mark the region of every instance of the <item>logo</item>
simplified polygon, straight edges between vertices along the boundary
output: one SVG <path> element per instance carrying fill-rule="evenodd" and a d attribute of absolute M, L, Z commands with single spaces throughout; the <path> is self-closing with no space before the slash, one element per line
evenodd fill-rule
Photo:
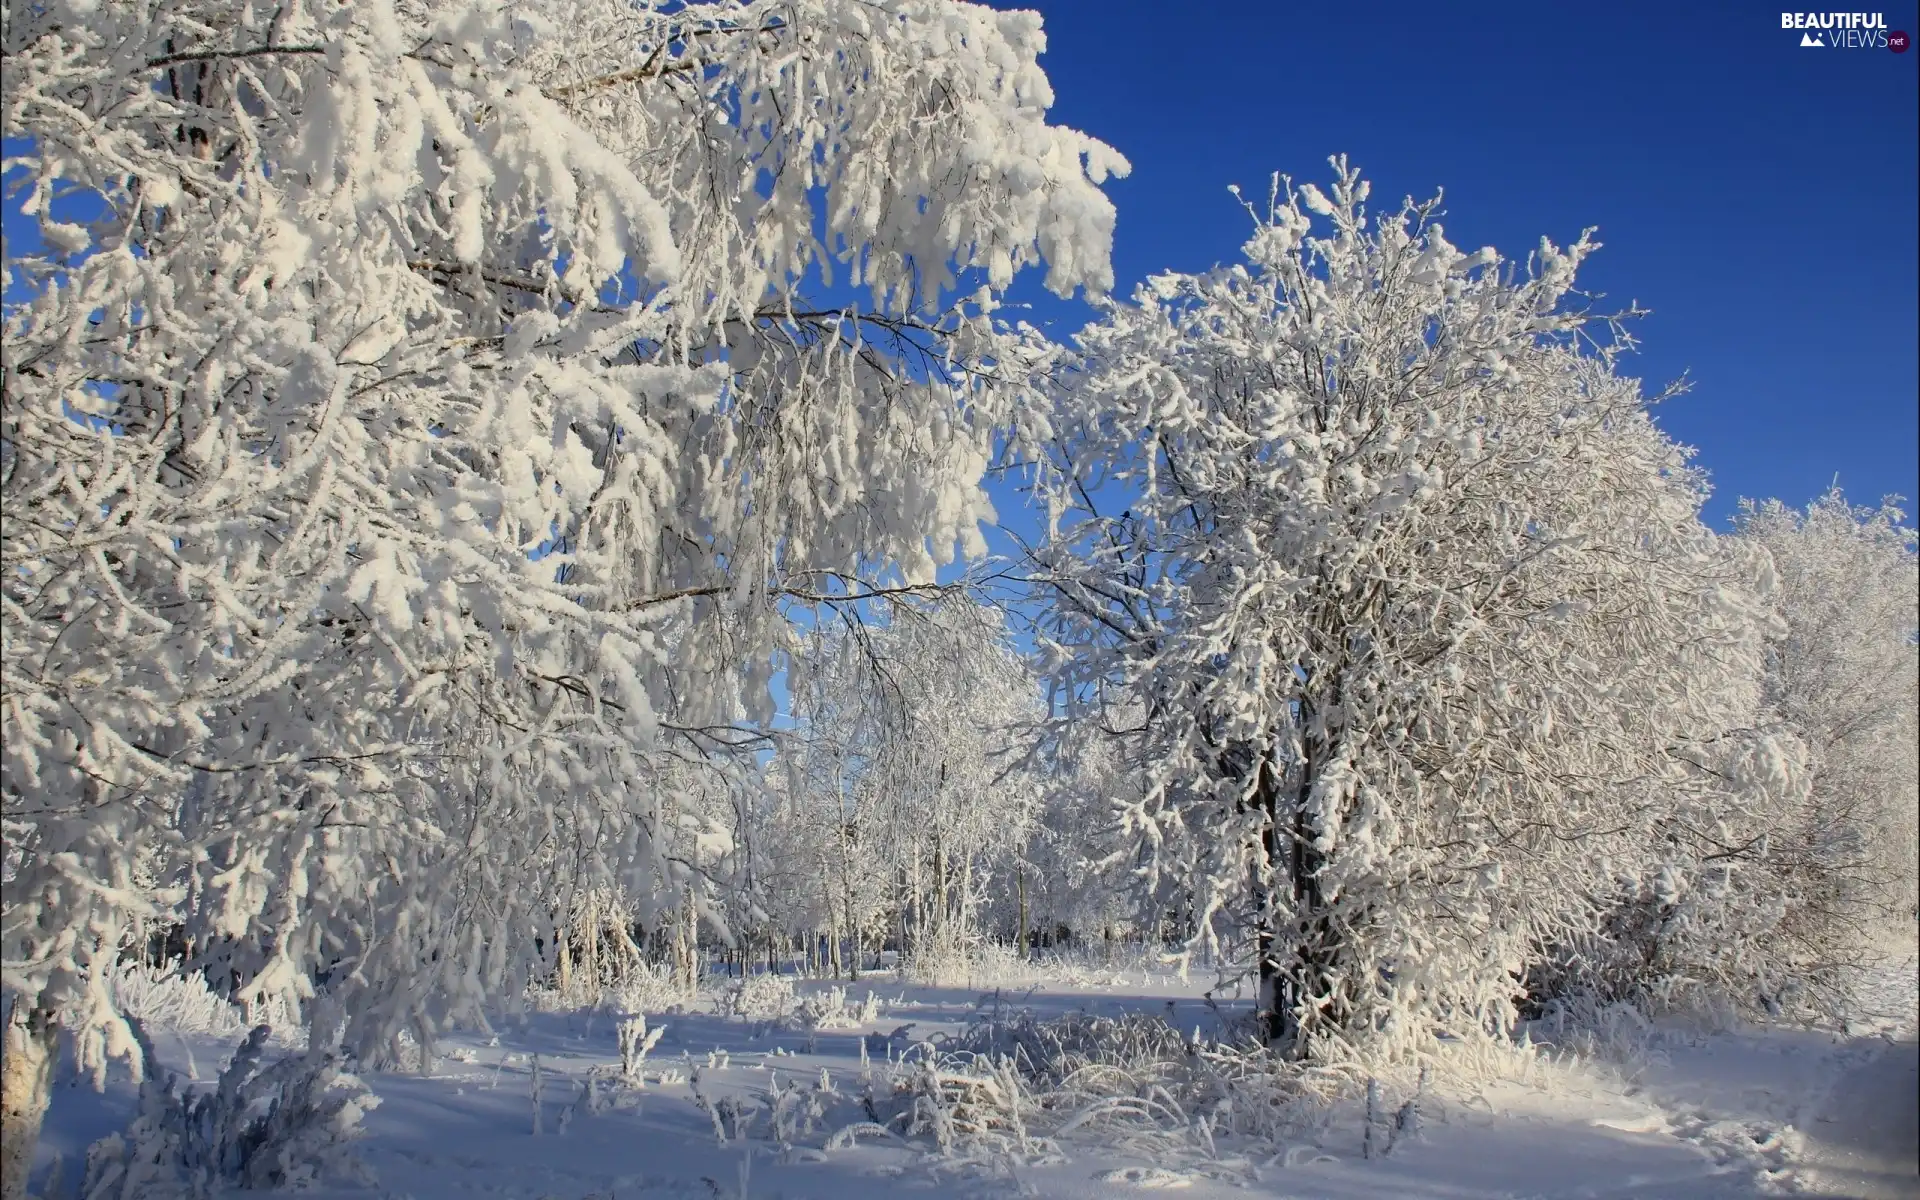
<path fill-rule="evenodd" d="M 1908 44 L 1905 32 L 1888 32 L 1883 13 L 1852 12 L 1803 13 L 1782 12 L 1781 29 L 1801 31 L 1799 47 L 1825 49 L 1892 49 L 1895 53 L 1904 52 Z"/>

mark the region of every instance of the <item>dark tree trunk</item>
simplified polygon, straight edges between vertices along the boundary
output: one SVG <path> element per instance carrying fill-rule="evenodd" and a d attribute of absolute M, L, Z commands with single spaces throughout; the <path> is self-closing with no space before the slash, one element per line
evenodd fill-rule
<path fill-rule="evenodd" d="M 1292 946 L 1273 967 L 1278 977 L 1273 994 L 1275 1004 L 1268 1016 L 1268 1032 L 1291 1058 L 1307 1058 L 1315 1031 L 1323 1027 L 1340 1028 L 1347 1015 L 1347 1006 L 1340 1000 L 1337 976 L 1341 957 L 1340 935 L 1320 880 L 1328 861 L 1317 845 L 1323 824 L 1311 814 L 1312 792 L 1335 752 L 1335 747 L 1312 733 L 1314 705 L 1301 703 L 1304 753 L 1281 819 L 1270 823 L 1270 854 L 1284 838 L 1292 914 Z M 1338 705 L 1341 691 L 1336 684 L 1329 702 Z"/>
<path fill-rule="evenodd" d="M 1278 942 L 1282 912 L 1274 892 L 1278 885 L 1277 874 L 1281 867 L 1283 838 L 1280 782 L 1269 756 L 1258 759 L 1254 802 L 1261 817 L 1261 842 L 1268 869 L 1263 878 L 1256 879 L 1255 895 L 1257 905 L 1256 952 L 1258 972 L 1257 1012 L 1262 1039 L 1269 1044 L 1278 1043 L 1287 1036 L 1292 1008 Z"/>

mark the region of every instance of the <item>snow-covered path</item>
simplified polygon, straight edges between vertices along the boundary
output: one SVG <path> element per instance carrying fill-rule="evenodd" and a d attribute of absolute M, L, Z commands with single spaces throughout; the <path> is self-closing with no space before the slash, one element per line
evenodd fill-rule
<path fill-rule="evenodd" d="M 1910 1039 L 1889 1045 L 1883 1052 L 1839 1078 L 1817 1121 L 1806 1130 L 1808 1165 L 1800 1172 L 1804 1188 L 1813 1194 L 1871 1200 L 1908 1200 L 1920 1196 L 1920 1043 Z"/>

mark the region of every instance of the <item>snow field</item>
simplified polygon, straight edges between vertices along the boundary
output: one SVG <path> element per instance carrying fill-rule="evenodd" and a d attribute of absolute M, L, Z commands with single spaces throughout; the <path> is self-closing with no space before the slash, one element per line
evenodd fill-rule
<path fill-rule="evenodd" d="M 629 1196 L 864 1200 L 885 1196 L 1093 1198 L 1173 1189 L 1187 1196 L 1378 1197 L 1669 1197 L 1680 1200 L 1795 1192 L 1848 1195 L 1816 1159 L 1832 1092 L 1898 1049 L 1887 1037 L 1779 1028 L 1711 1029 L 1664 1021 L 1609 1061 L 1552 1047 L 1442 1050 L 1426 1082 L 1380 1077 L 1371 1137 L 1363 1079 L 1269 1080 L 1257 1094 L 1275 1111 L 1253 1120 L 1172 1085 L 1155 1037 L 1227 1055 L 1209 1040 L 1245 1006 L 1207 1001 L 1201 981 L 1139 972 L 995 991 L 909 985 L 888 974 L 847 985 L 759 975 L 706 990 L 697 1005 L 644 1017 L 653 1044 L 634 1070 L 623 1072 L 622 1013 L 606 1009 L 533 1012 L 439 1043 L 431 1072 L 364 1075 L 380 1099 L 358 1147 L 378 1186 L 338 1187 L 319 1196 L 575 1198 Z M 119 1074 L 97 1095 L 76 1076 L 58 1088 L 40 1154 L 42 1172 L 57 1155 L 77 1164 L 88 1142 L 127 1120 L 133 1085 Z M 154 1038 L 165 1068 L 211 1080 L 234 1047 L 231 1030 L 204 1022 Z M 1042 1035 L 1069 1045 L 1075 1029 L 1097 1031 L 1104 1066 L 1081 1062 L 1066 1079 L 1048 1079 Z M 1898 1004 L 1900 973 L 1883 972 L 1879 1000 Z M 1420 1091 L 1415 1121 L 1395 1120 L 1411 1089 Z M 968 1048 L 997 1046 L 1013 1055 L 996 1062 Z M 1080 1103 L 1070 1112 L 1047 1106 L 1069 1092 Z"/>

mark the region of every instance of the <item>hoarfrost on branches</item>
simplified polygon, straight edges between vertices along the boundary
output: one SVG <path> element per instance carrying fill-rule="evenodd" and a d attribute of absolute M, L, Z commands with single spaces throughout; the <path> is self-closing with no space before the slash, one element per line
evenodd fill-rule
<path fill-rule="evenodd" d="M 1699 862 L 1733 848 L 1749 796 L 1797 785 L 1795 749 L 1758 729 L 1763 581 L 1756 561 L 1699 524 L 1703 479 L 1652 422 L 1637 383 L 1615 373 L 1624 338 L 1578 308 L 1573 276 L 1596 243 L 1543 244 L 1523 267 L 1450 245 L 1432 202 L 1367 214 L 1368 185 L 1340 159 L 1329 190 L 1279 183 L 1238 264 L 1203 275 L 1157 276 L 1081 335 L 1081 365 L 1063 388 L 1051 456 L 1056 534 L 1034 555 L 1050 601 L 1048 635 L 1067 742 L 1108 739 L 1123 747 L 1134 775 L 1117 797 L 1150 906 L 1191 888 L 1190 942 L 1254 962 L 1269 1036 L 1315 1058 L 1396 1054 L 1424 1045 L 1437 1029 L 1470 1036 L 1510 1026 L 1526 963 L 1599 922 L 1604 898 L 1647 871 L 1650 845 Z"/>
<path fill-rule="evenodd" d="M 1097 185 L 1126 164 L 1103 144 L 1048 123 L 1039 18 L 944 0 L 636 4 L 583 0 L 512 6 L 414 2 L 278 7 L 200 0 L 170 5 L 8 4 L 4 117 L 24 213 L 46 232 L 46 252 L 10 262 L 3 424 L 7 887 L 4 978 L 22 1013 L 60 1014 L 91 1064 L 132 1049 L 108 988 L 118 952 L 138 923 L 185 922 L 196 957 L 239 970 L 243 999 L 330 997 L 350 1048 L 375 1060 L 463 1019 L 543 969 L 566 889 L 671 880 L 697 894 L 724 849 L 689 864 L 663 845 L 656 785 L 684 759 L 736 758 L 756 747 L 790 605 L 832 604 L 925 581 L 939 562 L 980 550 L 981 480 L 996 427 L 1025 421 L 1029 374 L 1053 353 L 1039 337 L 995 323 L 996 296 L 1018 270 L 1043 262 L 1052 289 L 1104 289 L 1114 212 Z M 854 282 L 868 303 L 833 309 L 808 302 L 807 280 Z M 59 221 L 55 199 L 75 190 L 99 202 L 91 220 Z"/>
<path fill-rule="evenodd" d="M 1001 614 L 954 589 L 935 602 L 891 604 L 888 621 L 817 627 L 796 659 L 789 681 L 798 728 L 776 761 L 779 806 L 773 819 L 784 854 L 781 907 L 810 914 L 812 928 L 829 930 L 837 961 L 841 938 L 849 939 L 855 967 L 860 946 L 890 937 L 916 971 L 958 969 L 982 936 L 989 897 L 1017 891 L 1018 854 L 1032 829 L 1042 797 L 1026 751 L 1039 714 L 1039 688 L 1028 666 L 1010 645 Z"/>
<path fill-rule="evenodd" d="M 1766 849 L 1766 874 L 1790 906 L 1779 937 L 1777 975 L 1839 975 L 1874 958 L 1878 942 L 1891 930 L 1910 931 L 1920 894 L 1920 662 L 1915 630 L 1920 630 L 1920 579 L 1915 532 L 1891 498 L 1877 507 L 1854 507 L 1835 489 L 1798 512 L 1776 501 L 1744 504 L 1737 520 L 1738 535 L 1766 549 L 1778 582 L 1777 603 L 1786 633 L 1769 647 L 1766 693 L 1770 712 L 1799 732 L 1808 752 L 1808 784 L 1801 803 L 1777 813 Z"/>

